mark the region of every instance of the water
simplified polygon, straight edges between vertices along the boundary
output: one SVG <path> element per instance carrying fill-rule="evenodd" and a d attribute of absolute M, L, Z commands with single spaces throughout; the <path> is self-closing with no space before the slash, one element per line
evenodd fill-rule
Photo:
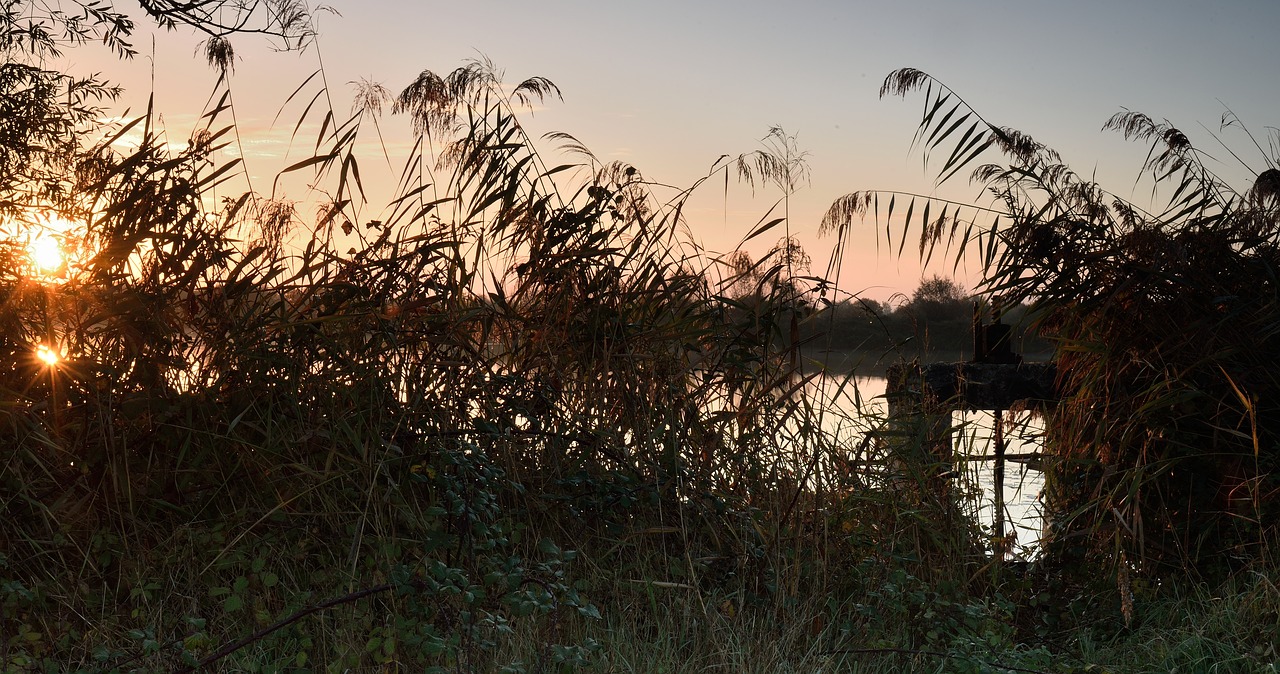
<path fill-rule="evenodd" d="M 1027 461 L 1008 460 L 1035 454 L 1041 449 L 1042 423 L 1027 413 L 1017 415 L 1005 412 L 1004 417 L 1006 456 L 1003 490 L 1005 535 L 1010 538 L 1009 551 L 1013 557 L 1030 558 L 1037 554 L 1042 533 L 1042 505 L 1040 500 L 1044 476 Z M 953 442 L 956 477 L 978 495 L 970 504 L 972 518 L 994 535 L 995 526 L 994 491 L 995 461 L 982 459 L 994 455 L 994 414 L 985 412 L 953 412 Z M 860 377 L 851 381 L 840 377 L 825 377 L 816 381 L 816 392 L 828 404 L 841 413 L 824 418 L 824 429 L 842 439 L 855 441 L 867 426 L 852 421 L 861 413 L 885 414 L 887 407 L 883 398 L 887 382 L 881 377 Z"/>
<path fill-rule="evenodd" d="M 1040 419 L 1034 419 L 1027 413 L 1016 415 L 1005 412 L 1004 417 L 1006 452 L 1003 486 L 1005 536 L 1012 536 L 1009 549 L 1017 556 L 1030 557 L 1036 554 L 1043 531 L 1043 512 L 1041 500 L 1043 474 L 1026 461 L 1010 461 L 1009 457 L 1026 457 L 1040 451 L 1043 428 Z M 994 413 L 985 412 L 953 413 L 953 423 L 956 430 L 953 440 L 957 456 L 971 458 L 961 463 L 968 479 L 978 486 L 980 494 L 974 516 L 978 522 L 994 528 L 995 461 L 972 458 L 994 455 Z"/>

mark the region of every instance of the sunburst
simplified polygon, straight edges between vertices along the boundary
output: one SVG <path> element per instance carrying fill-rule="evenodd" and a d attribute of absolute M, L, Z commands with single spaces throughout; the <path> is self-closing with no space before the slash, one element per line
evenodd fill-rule
<path fill-rule="evenodd" d="M 47 281 L 67 279 L 68 271 L 75 261 L 77 253 L 78 232 L 83 230 L 81 226 L 55 215 L 49 215 L 27 226 L 25 236 L 25 250 L 30 272 Z"/>
<path fill-rule="evenodd" d="M 48 233 L 42 233 L 32 239 L 27 245 L 27 253 L 36 270 L 44 274 L 53 274 L 58 272 L 66 262 L 61 243 L 56 236 Z"/>
<path fill-rule="evenodd" d="M 50 367 L 56 366 L 61 361 L 61 356 L 57 351 L 46 344 L 39 344 L 35 350 L 35 354 L 38 359 Z"/>

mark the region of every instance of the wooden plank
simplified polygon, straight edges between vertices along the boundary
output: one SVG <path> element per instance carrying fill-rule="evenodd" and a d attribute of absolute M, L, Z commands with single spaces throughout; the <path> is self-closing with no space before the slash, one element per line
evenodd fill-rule
<path fill-rule="evenodd" d="M 911 364 L 897 364 L 890 366 L 887 374 L 888 386 L 886 390 L 891 417 L 900 406 L 904 412 L 912 405 L 900 405 L 895 402 L 917 397 L 948 408 L 970 410 L 1006 410 L 1016 406 L 1032 409 L 1044 409 L 1056 403 L 1058 396 L 1055 388 L 1056 368 L 1053 363 L 1030 363 L 1004 364 L 959 362 L 955 363 Z"/>

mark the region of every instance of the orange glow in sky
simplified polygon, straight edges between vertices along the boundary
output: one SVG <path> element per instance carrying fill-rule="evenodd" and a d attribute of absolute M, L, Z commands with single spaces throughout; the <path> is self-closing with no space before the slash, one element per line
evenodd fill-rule
<path fill-rule="evenodd" d="M 25 249 L 31 271 L 48 282 L 65 276 L 69 265 L 76 256 L 76 244 L 83 235 L 83 225 L 77 225 L 59 216 L 50 214 L 39 218 L 36 222 L 20 226 L 18 235 L 26 239 Z"/>
<path fill-rule="evenodd" d="M 1228 12 L 1211 3 L 1091 0 L 1063 3 L 919 0 L 859 3 L 807 0 L 787 5 L 761 0 L 656 0 L 639 4 L 558 0 L 536 3 L 414 3 L 370 0 L 338 3 L 342 13 L 319 13 L 317 48 L 283 55 L 254 35 L 233 36 L 238 64 L 232 78 L 240 143 L 227 146 L 224 159 L 245 153 L 247 176 L 223 189 L 270 189 L 276 170 L 306 158 L 311 148 L 295 127 L 311 89 L 285 105 L 292 92 L 318 69 L 320 47 L 337 114 L 346 114 L 353 90 L 338 84 L 369 79 L 397 93 L 425 68 L 443 75 L 481 54 L 506 70 L 509 83 L 543 75 L 561 87 L 565 101 L 548 101 L 521 122 L 535 139 L 555 130 L 570 133 L 603 160 L 622 160 L 637 167 L 645 177 L 680 190 L 704 178 L 715 158 L 755 151 L 771 125 L 796 135 L 812 177 L 789 198 L 790 227 L 822 274 L 835 241 L 816 232 L 823 213 L 841 195 L 860 190 L 899 190 L 971 203 L 987 203 L 984 191 L 961 175 L 939 188 L 933 178 L 946 153 L 925 168 L 920 148 L 911 149 L 924 97 L 880 99 L 880 82 L 894 68 L 917 67 L 949 85 L 992 124 L 1017 128 L 1063 153 L 1064 162 L 1126 198 L 1143 198 L 1132 187 L 1149 148 L 1098 129 L 1121 109 L 1139 110 L 1194 134 L 1198 146 L 1217 149 L 1212 137 L 1227 106 L 1256 129 L 1275 123 L 1280 94 L 1256 75 L 1280 61 L 1280 41 L 1273 40 L 1280 2 L 1241 2 Z M 153 43 L 138 33 L 136 43 L 156 45 L 150 57 L 113 65 L 110 76 L 127 90 L 118 108 L 144 109 L 152 92 L 165 115 L 170 139 L 186 138 L 197 125 L 219 74 L 193 55 L 194 32 L 155 30 Z M 841 288 L 879 298 L 913 291 L 922 277 L 941 272 L 971 287 L 979 270 L 971 259 L 953 270 L 950 255 L 937 255 L 928 271 L 912 253 L 916 230 L 901 257 L 883 239 L 884 228 L 869 220 L 846 240 Z M 704 248 L 722 255 L 732 250 L 781 196 L 777 189 L 735 185 L 698 192 L 682 212 Z M 410 147 L 407 119 L 388 115 L 378 123 L 380 137 L 361 150 L 366 176 Z M 286 198 L 306 198 L 309 176 L 300 171 L 279 188 Z M 1252 176 L 1224 152 L 1213 170 L 1244 181 Z M 382 194 L 361 206 L 363 220 L 385 219 Z M 756 257 L 777 240 L 763 237 L 747 243 Z M 364 179 L 367 185 L 395 184 L 394 169 L 387 180 Z M 1255 152 L 1244 158 L 1256 167 L 1262 161 Z M 1243 140 L 1228 129 L 1228 142 Z"/>

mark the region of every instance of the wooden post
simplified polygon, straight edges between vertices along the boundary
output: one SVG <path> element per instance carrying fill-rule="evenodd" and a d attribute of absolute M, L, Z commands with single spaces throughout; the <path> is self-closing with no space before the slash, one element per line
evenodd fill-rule
<path fill-rule="evenodd" d="M 993 437 L 994 451 L 993 488 L 994 526 L 996 543 L 994 547 L 996 561 L 1003 560 L 1008 548 L 1005 540 L 1004 503 L 1003 491 L 1005 472 L 1005 448 L 1003 410 L 997 409 L 994 413 L 994 422 Z"/>

